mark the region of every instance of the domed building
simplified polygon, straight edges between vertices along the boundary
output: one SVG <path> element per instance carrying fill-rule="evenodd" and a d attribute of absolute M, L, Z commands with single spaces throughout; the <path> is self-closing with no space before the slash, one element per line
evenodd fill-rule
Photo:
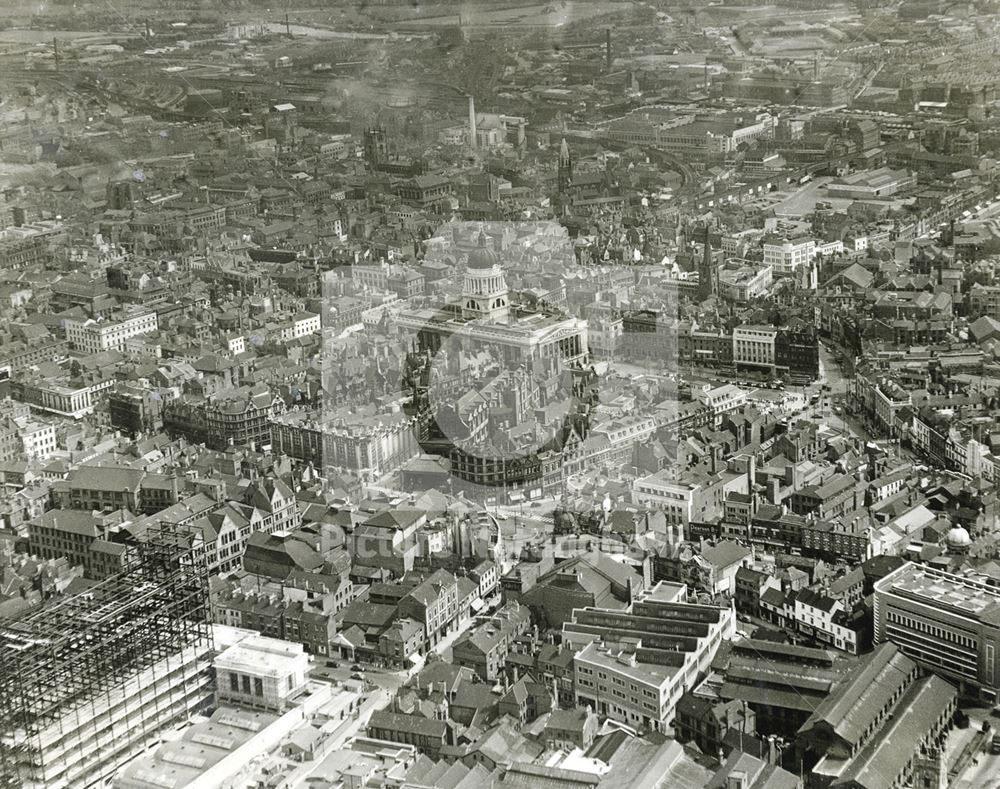
<path fill-rule="evenodd" d="M 470 252 L 467 260 L 463 292 L 463 318 L 496 323 L 504 323 L 509 316 L 508 305 L 508 291 L 499 255 L 495 250 L 488 246 L 485 233 L 480 230 L 477 247 Z"/>
<path fill-rule="evenodd" d="M 945 539 L 948 548 L 951 553 L 967 553 L 972 544 L 972 539 L 968 531 L 960 525 L 955 525 L 947 534 Z"/>
<path fill-rule="evenodd" d="M 447 400 L 433 403 L 429 392 L 421 405 L 429 416 L 427 436 L 420 441 L 423 451 L 448 457 L 450 481 L 475 500 L 509 503 L 556 494 L 562 486 L 564 454 L 582 441 L 578 411 L 556 417 L 550 425 L 558 430 L 539 429 L 534 414 L 535 375 L 559 375 L 560 384 L 586 382 L 593 373 L 585 367 L 589 359 L 587 322 L 540 298 L 530 298 L 525 291 L 509 291 L 504 269 L 507 258 L 499 253 L 503 243 L 517 238 L 521 246 L 507 247 L 510 261 L 523 260 L 526 246 L 538 241 L 549 250 L 569 238 L 557 238 L 556 223 L 528 223 L 516 229 L 504 225 L 485 228 L 457 224 L 451 228 L 459 260 L 465 259 L 460 295 L 454 292 L 437 307 L 404 308 L 395 315 L 396 327 L 410 336 L 414 351 L 428 355 L 430 380 L 455 381 L 461 356 L 486 352 L 500 369 L 489 368 L 489 380 L 473 380 L 443 387 Z M 493 440 L 488 430 L 492 414 L 500 421 L 502 408 L 504 423 L 525 421 L 532 433 L 522 433 L 516 442 L 498 433 L 499 442 Z M 509 395 L 517 409 L 504 405 L 494 408 L 483 392 L 491 398 L 494 391 Z"/>
<path fill-rule="evenodd" d="M 570 315 L 550 305 L 532 304 L 520 297 L 512 304 L 504 272 L 502 259 L 484 228 L 474 234 L 475 244 L 467 254 L 461 299 L 437 308 L 403 309 L 397 314 L 396 325 L 414 335 L 416 350 L 437 354 L 449 337 L 460 338 L 466 350 L 488 349 L 498 355 L 505 364 L 516 366 L 540 359 L 557 359 L 572 366 L 588 363 L 589 355 L 587 321 Z"/>

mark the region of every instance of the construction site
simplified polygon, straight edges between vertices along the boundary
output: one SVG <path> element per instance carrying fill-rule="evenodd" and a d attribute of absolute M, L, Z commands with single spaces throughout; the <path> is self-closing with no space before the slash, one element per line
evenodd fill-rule
<path fill-rule="evenodd" d="M 16 621 L 0 621 L 0 787 L 84 787 L 108 780 L 118 767 L 151 744 L 163 728 L 211 706 L 214 690 L 211 668 L 213 641 L 209 622 L 207 577 L 204 567 L 169 534 L 157 533 L 139 547 L 137 560 L 123 572 Z"/>

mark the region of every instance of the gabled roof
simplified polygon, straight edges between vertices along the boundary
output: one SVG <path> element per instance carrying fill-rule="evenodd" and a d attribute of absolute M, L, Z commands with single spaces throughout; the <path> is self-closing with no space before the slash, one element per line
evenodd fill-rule
<path fill-rule="evenodd" d="M 864 267 L 857 263 L 853 263 L 842 271 L 832 277 L 826 284 L 829 285 L 839 279 L 843 279 L 852 285 L 860 289 L 867 289 L 871 286 L 875 278 L 874 274 Z"/>
<path fill-rule="evenodd" d="M 369 730 L 374 727 L 383 728 L 402 733 L 409 733 L 422 736 L 440 737 L 443 741 L 448 728 L 446 722 L 425 718 L 420 716 L 391 712 L 383 710 L 374 711 L 369 720 L 368 726 Z"/>
<path fill-rule="evenodd" d="M 977 344 L 994 337 L 1000 336 L 1000 321 L 988 316 L 981 316 L 968 327 Z"/>
<path fill-rule="evenodd" d="M 715 546 L 706 546 L 701 553 L 703 558 L 716 568 L 726 568 L 742 560 L 750 554 L 750 550 L 744 546 L 734 541 L 729 540 L 721 542 Z"/>
<path fill-rule="evenodd" d="M 92 513 L 75 510 L 51 510 L 30 521 L 62 532 L 98 538 L 102 532 L 99 520 L 93 517 Z"/>
<path fill-rule="evenodd" d="M 923 741 L 935 728 L 943 710 L 956 702 L 957 690 L 941 678 L 932 675 L 917 680 L 910 685 L 894 708 L 894 712 L 878 736 L 870 741 L 831 785 L 868 789 L 890 789 L 895 786 L 913 757 L 914 743 Z"/>
<path fill-rule="evenodd" d="M 850 745 L 857 745 L 862 741 L 869 726 L 878 718 L 890 698 L 908 683 L 908 679 L 916 667 L 914 662 L 900 652 L 895 644 L 887 642 L 873 652 L 859 670 L 854 671 L 839 684 L 819 705 L 799 731 L 800 735 L 821 725 L 825 726 Z"/>
<path fill-rule="evenodd" d="M 366 520 L 364 525 L 382 528 L 399 529 L 403 529 L 413 525 L 426 515 L 423 511 L 414 509 L 386 509 L 374 515 Z"/>
<path fill-rule="evenodd" d="M 72 489 L 97 490 L 117 492 L 134 491 L 138 489 L 145 475 L 144 471 L 127 467 L 113 466 L 83 466 L 69 474 L 68 481 Z"/>

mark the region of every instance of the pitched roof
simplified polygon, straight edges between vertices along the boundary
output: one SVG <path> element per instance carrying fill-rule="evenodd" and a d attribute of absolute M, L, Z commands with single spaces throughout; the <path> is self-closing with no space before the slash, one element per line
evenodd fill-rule
<path fill-rule="evenodd" d="M 851 745 L 859 744 L 870 726 L 881 713 L 888 701 L 905 686 L 916 667 L 914 662 L 900 652 L 895 644 L 888 642 L 877 648 L 859 669 L 853 672 L 834 688 L 833 692 L 823 700 L 799 730 L 800 734 L 810 731 L 821 725 L 827 726 L 839 737 Z"/>
<path fill-rule="evenodd" d="M 938 677 L 932 675 L 916 681 L 909 687 L 894 709 L 894 714 L 878 737 L 872 739 L 831 786 L 847 786 L 866 789 L 889 789 L 896 785 L 913 756 L 915 742 L 921 742 L 936 727 L 936 722 L 944 710 L 957 699 L 957 689 Z"/>
<path fill-rule="evenodd" d="M 743 560 L 746 556 L 750 555 L 750 550 L 744 546 L 734 541 L 728 540 L 721 542 L 715 546 L 706 546 L 701 553 L 703 558 L 716 568 L 725 568 Z"/>
<path fill-rule="evenodd" d="M 444 738 L 448 728 L 446 723 L 442 721 L 429 719 L 422 716 L 404 714 L 381 710 L 374 711 L 369 719 L 368 728 L 378 727 L 401 733 L 409 733 L 418 735 Z"/>
<path fill-rule="evenodd" d="M 364 525 L 385 528 L 399 529 L 408 527 L 413 525 L 421 518 L 426 515 L 423 511 L 415 509 L 385 509 L 366 520 Z"/>
<path fill-rule="evenodd" d="M 144 471 L 127 467 L 113 466 L 83 466 L 71 472 L 68 479 L 71 489 L 98 490 L 117 492 L 137 490 L 145 475 Z"/>
<path fill-rule="evenodd" d="M 89 512 L 74 510 L 51 510 L 35 518 L 30 522 L 64 532 L 97 538 L 101 533 L 100 521 Z"/>

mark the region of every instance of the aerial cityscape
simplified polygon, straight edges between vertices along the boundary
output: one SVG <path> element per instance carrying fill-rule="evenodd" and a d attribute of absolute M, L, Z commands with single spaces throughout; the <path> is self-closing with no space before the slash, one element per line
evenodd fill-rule
<path fill-rule="evenodd" d="M 1000 789 L 1000 0 L 721 0 L 383 0 L 373 3 L 164 0 L 2 0 L 0 19 L 0 789 Z"/>

